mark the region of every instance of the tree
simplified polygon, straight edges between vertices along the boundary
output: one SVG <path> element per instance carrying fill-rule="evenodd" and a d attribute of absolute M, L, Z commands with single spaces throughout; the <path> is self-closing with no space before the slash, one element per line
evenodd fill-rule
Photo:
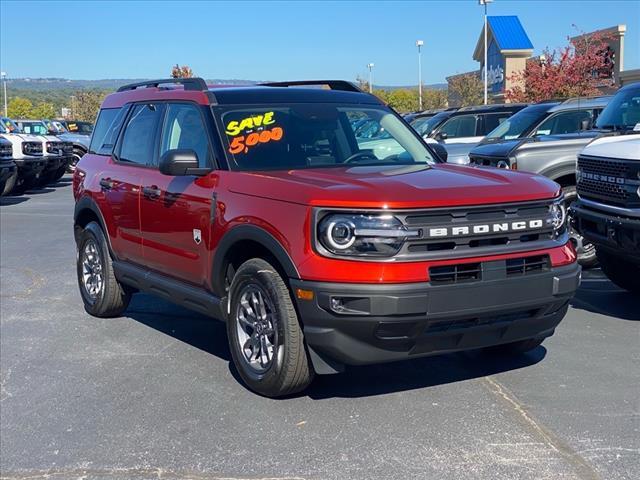
<path fill-rule="evenodd" d="M 28 118 L 31 116 L 33 105 L 31 101 L 27 99 L 20 97 L 14 97 L 9 101 L 8 106 L 8 116 L 11 118 Z"/>
<path fill-rule="evenodd" d="M 423 110 L 432 109 L 447 108 L 447 90 L 443 89 L 427 89 L 423 91 Z"/>
<path fill-rule="evenodd" d="M 101 104 L 106 94 L 105 92 L 93 90 L 83 90 L 75 92 L 72 96 L 71 108 L 72 110 L 72 116 L 74 120 L 94 122 L 96 118 Z"/>
<path fill-rule="evenodd" d="M 535 102 L 547 99 L 598 95 L 598 86 L 613 84 L 612 73 L 612 60 L 611 51 L 607 43 L 608 37 L 598 33 L 582 35 L 568 40 L 570 44 L 558 50 L 545 49 L 544 53 L 537 59 L 528 61 L 523 72 L 509 77 L 510 82 L 516 83 L 514 87 L 505 92 L 506 98 L 511 101 L 522 102 Z"/>
<path fill-rule="evenodd" d="M 31 113 L 31 118 L 42 119 L 51 119 L 56 117 L 56 109 L 52 103 L 44 102 L 40 102 L 32 108 Z"/>
<path fill-rule="evenodd" d="M 179 66 L 177 63 L 172 69 L 171 73 L 171 77 L 174 78 L 189 78 L 193 77 L 193 73 L 191 68 L 188 66 Z"/>
<path fill-rule="evenodd" d="M 449 78 L 448 87 L 449 90 L 448 94 L 452 101 L 456 106 L 462 106 L 477 105 L 482 103 L 484 98 L 483 85 L 478 75 L 474 74 L 462 74 Z"/>
<path fill-rule="evenodd" d="M 369 84 L 368 80 L 364 79 L 359 74 L 356 78 L 356 84 L 361 90 L 365 92 L 369 92 Z"/>
<path fill-rule="evenodd" d="M 390 106 L 400 113 L 406 113 L 415 111 L 419 109 L 419 98 L 417 89 L 395 89 L 388 92 L 387 101 L 388 105 Z"/>

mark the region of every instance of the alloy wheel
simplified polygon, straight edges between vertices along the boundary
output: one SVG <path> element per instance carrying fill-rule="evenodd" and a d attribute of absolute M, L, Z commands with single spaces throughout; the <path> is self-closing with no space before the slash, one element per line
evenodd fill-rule
<path fill-rule="evenodd" d="M 83 287 L 90 299 L 96 301 L 102 290 L 104 281 L 103 280 L 102 261 L 98 247 L 95 241 L 91 239 L 84 244 L 82 255 L 82 277 Z"/>

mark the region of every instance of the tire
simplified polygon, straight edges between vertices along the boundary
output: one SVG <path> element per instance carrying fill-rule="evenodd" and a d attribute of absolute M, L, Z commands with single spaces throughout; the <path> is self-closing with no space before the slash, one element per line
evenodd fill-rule
<path fill-rule="evenodd" d="M 234 275 L 230 290 L 230 311 L 227 321 L 228 340 L 234 364 L 242 379 L 248 388 L 259 394 L 269 397 L 278 397 L 293 394 L 304 390 L 311 382 L 314 376 L 305 346 L 303 333 L 288 289 L 282 278 L 274 267 L 264 259 L 254 258 L 243 263 Z M 251 315 L 251 312 L 262 310 L 262 315 Z"/>
<path fill-rule="evenodd" d="M 13 193 L 18 195 L 23 194 L 28 190 L 32 189 L 36 187 L 38 183 L 38 179 L 34 177 L 28 177 L 30 178 L 22 179 L 18 178 L 14 185 Z"/>
<path fill-rule="evenodd" d="M 584 237 L 571 226 L 571 219 L 568 219 L 567 226 L 568 224 L 570 239 L 576 249 L 578 262 L 583 268 L 591 268 L 596 266 L 598 262 L 597 258 L 595 245 L 585 240 Z M 571 205 L 577 198 L 576 186 L 567 186 L 562 188 L 565 199 L 565 206 L 568 212 Z"/>
<path fill-rule="evenodd" d="M 597 256 L 602 270 L 611 281 L 618 286 L 628 291 L 636 294 L 640 294 L 640 265 L 634 264 L 624 260 L 624 258 L 613 255 L 601 250 L 597 250 Z"/>
<path fill-rule="evenodd" d="M 7 179 L 4 184 L 2 190 L 0 190 L 0 196 L 5 196 L 11 193 L 14 189 L 17 178 L 17 172 L 15 172 L 12 176 Z"/>
<path fill-rule="evenodd" d="M 78 284 L 85 309 L 90 315 L 103 318 L 116 317 L 121 315 L 126 309 L 130 301 L 131 295 L 130 291 L 115 278 L 112 261 L 105 236 L 100 226 L 95 222 L 90 222 L 83 230 L 79 236 L 77 254 L 77 274 Z M 91 278 L 87 281 L 86 274 Z M 91 277 L 95 274 L 99 275 L 99 280 L 97 276 Z"/>
<path fill-rule="evenodd" d="M 49 171 L 45 173 L 43 173 L 39 179 L 38 178 L 37 185 L 38 187 L 43 188 L 52 183 L 56 180 L 54 180 L 55 174 L 57 173 L 57 169 L 53 171 Z"/>
<path fill-rule="evenodd" d="M 66 169 L 67 172 L 70 173 L 74 172 L 77 164 L 80 159 L 84 156 L 86 152 L 78 148 L 74 148 L 73 151 L 73 155 L 72 153 L 73 160 L 67 164 Z"/>
<path fill-rule="evenodd" d="M 64 175 L 66 172 L 67 166 L 66 168 L 66 165 L 58 168 L 58 169 L 53 176 L 53 181 L 56 182 L 60 180 Z"/>
<path fill-rule="evenodd" d="M 536 348 L 542 344 L 545 338 L 532 338 L 515 342 L 489 347 L 486 350 L 490 353 L 500 355 L 520 355 L 530 351 Z"/>

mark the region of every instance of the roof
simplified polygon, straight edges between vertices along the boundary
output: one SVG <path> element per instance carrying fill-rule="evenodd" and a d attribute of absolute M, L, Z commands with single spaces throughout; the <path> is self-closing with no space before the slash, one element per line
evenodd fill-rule
<path fill-rule="evenodd" d="M 563 111 L 567 110 L 585 108 L 605 107 L 613 96 L 601 96 L 599 97 L 585 97 L 571 98 L 564 101 L 558 105 L 556 105 L 549 109 L 549 112 Z"/>
<path fill-rule="evenodd" d="M 196 79 L 201 82 L 197 85 L 160 87 L 171 80 L 142 82 L 121 87 L 119 91 L 106 97 L 101 108 L 118 108 L 129 102 L 175 100 L 189 100 L 204 105 L 238 105 L 261 104 L 294 103 L 328 103 L 384 105 L 377 97 L 356 89 L 350 90 L 311 87 L 308 82 L 289 82 L 289 84 L 254 85 L 248 86 L 206 86 L 201 79 Z M 337 83 L 341 81 L 328 81 L 314 84 Z"/>
<path fill-rule="evenodd" d="M 533 46 L 520 21 L 517 16 L 488 16 L 487 21 L 489 29 L 488 31 L 495 41 L 498 47 L 501 51 L 508 50 L 533 50 Z M 473 59 L 480 61 L 484 53 L 484 27 L 483 27 L 474 52 Z"/>

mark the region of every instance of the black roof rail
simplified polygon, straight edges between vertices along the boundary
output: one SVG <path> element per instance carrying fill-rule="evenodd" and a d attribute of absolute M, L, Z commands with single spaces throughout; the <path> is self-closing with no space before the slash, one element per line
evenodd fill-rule
<path fill-rule="evenodd" d="M 151 80 L 133 83 L 122 86 L 118 88 L 117 92 L 121 92 L 125 91 L 134 90 L 141 87 L 157 87 L 163 84 L 180 84 L 184 86 L 184 90 L 199 91 L 208 91 L 208 87 L 204 79 L 197 77 L 193 77 L 191 78 L 176 78 Z"/>
<path fill-rule="evenodd" d="M 261 83 L 257 85 L 264 86 L 275 87 L 308 86 L 319 85 L 317 86 L 326 85 L 332 90 L 337 90 L 364 93 L 361 89 L 351 82 L 344 80 L 304 80 L 302 81 L 295 81 L 273 82 Z"/>

